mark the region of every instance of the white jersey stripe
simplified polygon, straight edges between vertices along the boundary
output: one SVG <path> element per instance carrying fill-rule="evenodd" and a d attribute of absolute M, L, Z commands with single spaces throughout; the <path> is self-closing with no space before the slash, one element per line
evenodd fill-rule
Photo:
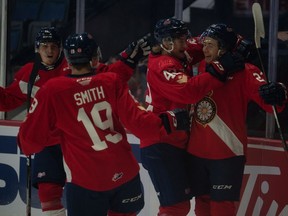
<path fill-rule="evenodd" d="M 210 127 L 221 139 L 230 149 L 234 154 L 238 156 L 240 155 L 244 155 L 243 145 L 230 128 L 226 125 L 224 121 L 220 120 L 222 119 L 216 114 L 213 120 L 207 124 L 210 126 Z"/>
<path fill-rule="evenodd" d="M 19 82 L 19 86 L 21 90 L 21 91 L 23 94 L 27 94 L 27 87 L 28 83 L 21 80 Z M 31 92 L 31 96 L 33 99 L 35 95 L 40 88 L 40 87 L 33 85 L 32 94 Z"/>

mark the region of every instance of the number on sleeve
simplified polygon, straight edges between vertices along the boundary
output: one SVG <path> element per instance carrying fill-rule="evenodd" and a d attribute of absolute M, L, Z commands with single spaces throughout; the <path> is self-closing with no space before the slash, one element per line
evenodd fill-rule
<path fill-rule="evenodd" d="M 257 80 L 260 82 L 265 82 L 265 80 L 259 73 L 255 72 L 254 74 L 253 72 L 253 75 L 256 79 Z M 262 72 L 261 71 L 261 73 L 262 73 Z"/>

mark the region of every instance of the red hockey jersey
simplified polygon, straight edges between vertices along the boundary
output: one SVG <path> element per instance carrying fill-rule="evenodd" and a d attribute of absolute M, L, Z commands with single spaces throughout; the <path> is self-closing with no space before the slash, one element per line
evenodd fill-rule
<path fill-rule="evenodd" d="M 13 83 L 6 88 L 0 87 L 0 111 L 9 111 L 14 109 L 20 106 L 27 101 L 27 87 L 32 69 L 35 63 L 28 63 L 16 72 Z M 57 65 L 54 69 L 50 70 L 39 69 L 38 74 L 35 80 L 33 87 L 31 98 L 33 98 L 36 93 L 44 83 L 46 83 L 49 79 L 69 74 L 71 72 L 68 66 L 66 59 L 62 57 L 63 58 L 59 65 Z M 123 62 L 119 60 L 113 64 L 107 66 L 106 64 L 100 63 L 96 70 L 97 73 L 105 72 L 107 71 L 116 72 L 123 81 L 128 81 L 130 77 L 131 77 L 133 73 L 133 69 L 131 68 Z"/>
<path fill-rule="evenodd" d="M 136 176 L 139 170 L 139 166 L 131 151 L 131 147 L 127 140 L 126 132 L 122 124 L 134 134 L 140 138 L 149 136 L 154 139 L 159 139 L 161 135 L 166 135 L 166 131 L 162 126 L 161 120 L 158 116 L 145 111 L 141 107 L 137 107 L 137 104 L 129 93 L 127 84 L 117 78 L 117 74 L 108 72 L 99 74 L 92 76 L 66 76 L 52 79 L 45 84 L 37 94 L 34 99 L 26 119 L 20 126 L 18 138 L 22 151 L 27 155 L 40 151 L 47 145 L 49 145 L 49 138 L 50 134 L 56 131 L 61 138 L 61 145 L 64 158 L 71 172 L 72 182 L 88 189 L 99 191 L 109 190 L 115 188 Z"/>
<path fill-rule="evenodd" d="M 14 80 L 11 85 L 6 88 L 0 87 L 0 111 L 9 111 L 14 109 L 20 106 L 27 101 L 27 87 L 32 69 L 35 63 L 28 63 L 19 69 L 15 75 Z M 37 77 L 36 77 L 31 96 L 32 99 L 36 93 L 44 83 L 45 83 L 50 79 L 56 77 L 65 75 L 70 73 L 66 60 L 62 57 L 63 58 L 59 65 L 53 69 L 49 70 L 39 69 Z"/>
<path fill-rule="evenodd" d="M 224 84 L 222 83 L 208 73 L 193 77 L 190 78 L 191 68 L 185 66 L 182 62 L 175 58 L 167 55 L 156 55 L 150 54 L 148 58 L 147 85 L 147 89 L 146 102 L 148 106 L 147 110 L 158 114 L 165 111 L 180 108 L 188 109 L 188 104 L 195 103 L 203 97 L 208 92 L 212 89 L 220 87 Z M 160 140 L 156 140 L 149 137 L 141 140 L 140 147 L 145 147 L 157 143 L 167 143 L 180 148 L 185 148 L 188 140 L 188 133 L 181 131 L 175 131 L 168 136 Z"/>
<path fill-rule="evenodd" d="M 195 105 L 190 138 L 188 146 L 188 152 L 199 157 L 211 159 L 222 159 L 241 155 L 245 155 L 247 147 L 246 117 L 248 102 L 252 100 L 256 102 L 261 107 L 267 111 L 272 113 L 272 107 L 264 104 L 264 102 L 260 97 L 258 91 L 259 87 L 265 83 L 265 76 L 256 66 L 246 63 L 244 70 L 240 71 L 229 77 L 227 81 L 223 87 L 214 90 L 210 92 L 200 101 Z M 200 73 L 204 73 L 206 64 L 205 62 L 201 62 L 199 69 Z"/>

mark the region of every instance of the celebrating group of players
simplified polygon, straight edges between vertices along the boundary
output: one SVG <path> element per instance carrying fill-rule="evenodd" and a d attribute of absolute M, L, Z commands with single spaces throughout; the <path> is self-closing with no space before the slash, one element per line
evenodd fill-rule
<path fill-rule="evenodd" d="M 247 147 L 247 135 L 245 127 L 248 102 L 253 100 L 268 112 L 272 112 L 272 104 L 281 112 L 287 101 L 287 90 L 283 84 L 275 82 L 267 82 L 265 74 L 252 64 L 245 62 L 243 52 L 239 53 L 239 47 L 243 46 L 243 39 L 228 26 L 222 23 L 210 25 L 199 37 L 191 37 L 185 22 L 172 18 L 157 21 L 154 31 L 154 41 L 146 37 L 132 43 L 122 52 L 120 60 L 109 66 L 99 62 L 99 48 L 92 36 L 87 33 L 69 35 L 62 47 L 61 38 L 56 28 L 50 27 L 42 28 L 36 38 L 35 48 L 41 59 L 33 85 L 31 106 L 26 118 L 20 126 L 18 141 L 19 146 L 26 155 L 35 154 L 33 169 L 33 185 L 37 187 L 42 209 L 46 215 L 61 216 L 67 215 L 61 200 L 64 184 L 66 189 L 67 212 L 69 216 L 136 216 L 144 206 L 144 195 L 139 172 L 139 166 L 132 152 L 126 136 L 126 128 L 140 139 L 141 163 L 148 172 L 160 201 L 158 216 L 186 216 L 190 210 L 190 200 L 195 197 L 195 215 L 236 215 L 235 202 L 239 200 Z M 26 102 L 31 73 L 37 62 L 25 64 L 16 74 L 14 82 L 6 88 L 0 88 L 0 111 L 11 110 Z M 130 94 L 127 84 L 138 61 L 148 55 L 147 78 L 146 108 L 142 107 Z M 68 168 L 65 173 L 63 162 L 63 157 Z M 192 73 L 196 66 L 198 75 Z"/>

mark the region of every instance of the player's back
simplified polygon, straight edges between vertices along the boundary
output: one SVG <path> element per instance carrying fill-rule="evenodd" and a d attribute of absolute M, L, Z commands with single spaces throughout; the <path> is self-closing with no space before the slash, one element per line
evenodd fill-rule
<path fill-rule="evenodd" d="M 71 171 L 73 182 L 89 189 L 96 190 L 108 190 L 116 187 L 132 179 L 138 173 L 139 167 L 132 153 L 131 148 L 126 138 L 126 133 L 119 119 L 120 108 L 119 102 L 127 90 L 125 85 L 121 84 L 116 74 L 108 72 L 95 75 L 75 76 L 72 75 L 51 80 L 46 85 L 49 92 L 42 91 L 41 96 L 47 97 L 52 110 L 50 112 L 54 113 L 55 123 L 60 132 L 62 139 L 61 143 L 65 160 Z"/>

